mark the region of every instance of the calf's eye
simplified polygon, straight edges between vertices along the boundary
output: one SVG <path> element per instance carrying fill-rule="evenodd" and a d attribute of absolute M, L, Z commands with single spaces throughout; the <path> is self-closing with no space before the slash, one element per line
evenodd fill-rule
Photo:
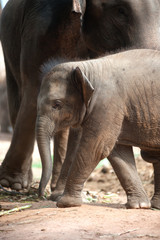
<path fill-rule="evenodd" d="M 54 101 L 54 103 L 52 105 L 52 109 L 56 110 L 60 110 L 61 109 L 63 104 L 60 100 L 58 100 Z"/>
<path fill-rule="evenodd" d="M 123 16 L 128 17 L 128 15 L 127 10 L 123 7 L 118 7 L 118 11 L 119 15 Z"/>

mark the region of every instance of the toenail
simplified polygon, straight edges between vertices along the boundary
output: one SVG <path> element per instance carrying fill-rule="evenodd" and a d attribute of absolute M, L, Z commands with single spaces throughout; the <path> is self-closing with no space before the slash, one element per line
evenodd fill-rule
<path fill-rule="evenodd" d="M 28 181 L 27 180 L 23 182 L 23 188 L 27 188 L 28 184 Z"/>
<path fill-rule="evenodd" d="M 9 183 L 6 179 L 2 179 L 1 181 L 0 179 L 0 184 L 4 187 L 9 187 Z"/>
<path fill-rule="evenodd" d="M 150 208 L 152 206 L 150 205 L 152 204 L 143 202 L 141 203 L 140 204 L 140 208 Z"/>
<path fill-rule="evenodd" d="M 15 183 L 11 185 L 13 186 L 11 188 L 15 190 L 21 190 L 22 188 L 21 184 L 19 183 Z"/>

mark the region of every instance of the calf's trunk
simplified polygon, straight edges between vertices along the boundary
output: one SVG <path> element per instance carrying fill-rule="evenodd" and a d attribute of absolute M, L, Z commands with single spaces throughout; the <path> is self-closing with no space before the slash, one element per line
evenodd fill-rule
<path fill-rule="evenodd" d="M 37 117 L 36 128 L 36 135 L 38 147 L 41 159 L 42 165 L 42 172 L 41 179 L 39 187 L 39 196 L 43 196 L 45 188 L 47 184 L 48 183 L 52 173 L 52 162 L 50 146 L 50 139 L 52 135 L 54 129 L 54 125 L 49 118 L 45 117 Z"/>

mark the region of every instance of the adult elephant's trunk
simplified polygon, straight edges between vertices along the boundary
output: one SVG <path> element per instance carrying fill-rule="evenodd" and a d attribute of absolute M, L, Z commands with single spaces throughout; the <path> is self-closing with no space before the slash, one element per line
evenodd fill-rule
<path fill-rule="evenodd" d="M 41 157 L 42 167 L 42 174 L 40 183 L 39 188 L 39 196 L 42 196 L 44 193 L 45 188 L 51 176 L 52 172 L 52 161 L 50 147 L 50 139 L 54 130 L 54 125 L 49 118 L 43 116 L 41 117 L 37 117 L 36 128 L 36 134 L 39 151 Z"/>

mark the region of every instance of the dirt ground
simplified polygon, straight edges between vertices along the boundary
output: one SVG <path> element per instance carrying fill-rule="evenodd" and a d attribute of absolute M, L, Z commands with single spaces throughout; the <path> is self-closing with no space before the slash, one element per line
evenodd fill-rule
<path fill-rule="evenodd" d="M 125 208 L 126 196 L 110 165 L 106 161 L 93 172 L 86 183 L 83 193 L 83 197 L 84 203 L 81 207 L 75 208 L 60 209 L 56 207 L 56 203 L 46 199 L 38 199 L 37 194 L 38 180 L 41 173 L 41 169 L 36 167 L 40 161 L 37 149 L 35 145 L 33 170 L 35 178 L 33 179 L 35 180 L 29 193 L 22 193 L 12 196 L 0 189 L 0 239 L 7 240 L 14 240 L 29 239 L 39 240 L 43 239 L 50 240 L 80 240 L 89 239 L 87 240 L 109 239 L 128 240 L 126 239 L 140 240 L 138 239 L 147 240 L 160 239 L 160 211 L 154 209 L 146 210 L 129 210 Z M 146 163 L 140 158 L 138 149 L 135 149 L 137 168 L 149 197 L 151 197 L 153 192 L 153 173 L 152 166 Z M 0 160 L 2 160 L 10 143 L 11 135 L 0 134 Z M 49 196 L 49 186 L 45 196 Z"/>

